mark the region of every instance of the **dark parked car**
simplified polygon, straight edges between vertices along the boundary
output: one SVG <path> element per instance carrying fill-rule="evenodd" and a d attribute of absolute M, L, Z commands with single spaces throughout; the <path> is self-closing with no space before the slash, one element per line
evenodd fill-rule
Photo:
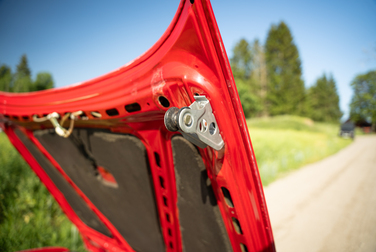
<path fill-rule="evenodd" d="M 355 125 L 353 122 L 346 122 L 342 124 L 341 127 L 339 135 L 342 137 L 346 137 L 344 138 L 351 137 L 353 140 L 355 135 L 355 133 L 354 135 Z"/>

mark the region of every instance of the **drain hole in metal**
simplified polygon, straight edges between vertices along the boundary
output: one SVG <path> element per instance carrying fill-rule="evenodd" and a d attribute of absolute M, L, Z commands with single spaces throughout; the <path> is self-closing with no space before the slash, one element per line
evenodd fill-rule
<path fill-rule="evenodd" d="M 91 114 L 92 116 L 97 118 L 101 118 L 103 116 L 97 111 L 92 111 Z"/>
<path fill-rule="evenodd" d="M 131 104 L 125 105 L 125 110 L 130 113 L 133 112 L 139 111 L 141 110 L 141 106 L 137 103 L 133 103 Z"/>
<path fill-rule="evenodd" d="M 89 119 L 88 118 L 85 112 L 83 112 L 78 116 L 82 119 L 85 120 Z"/>
<path fill-rule="evenodd" d="M 158 153 L 156 152 L 154 152 L 155 160 L 156 163 L 158 167 L 162 167 L 160 165 L 160 157 Z"/>
<path fill-rule="evenodd" d="M 170 216 L 167 212 L 166 214 L 166 219 L 169 223 L 170 221 Z"/>
<path fill-rule="evenodd" d="M 232 199 L 230 193 L 227 188 L 223 187 L 221 187 L 224 198 L 227 205 L 232 208 L 234 207 Z"/>
<path fill-rule="evenodd" d="M 119 113 L 117 109 L 115 108 L 110 109 L 106 110 L 107 115 L 112 116 L 120 115 L 119 114 Z"/>
<path fill-rule="evenodd" d="M 163 188 L 165 188 L 164 183 L 164 179 L 160 176 L 159 175 L 160 186 Z"/>
<path fill-rule="evenodd" d="M 168 228 L 168 235 L 171 236 L 172 236 L 172 232 L 170 228 Z"/>
<path fill-rule="evenodd" d="M 170 106 L 170 102 L 169 101 L 166 97 L 162 96 L 159 96 L 158 101 L 159 99 L 159 102 L 162 106 L 167 108 L 168 107 Z"/>
<path fill-rule="evenodd" d="M 238 234 L 242 234 L 242 230 L 239 222 L 237 218 L 236 220 L 236 218 L 232 217 L 233 227 L 234 225 L 235 230 Z"/>
<path fill-rule="evenodd" d="M 21 117 L 25 120 L 29 120 L 29 116 L 23 116 Z"/>
<path fill-rule="evenodd" d="M 170 241 L 169 246 L 172 250 L 173 248 L 173 243 L 171 242 Z"/>
<path fill-rule="evenodd" d="M 164 195 L 163 197 L 163 202 L 166 207 L 168 206 L 167 199 Z"/>
<path fill-rule="evenodd" d="M 240 247 L 242 252 L 248 252 L 248 250 L 246 246 L 244 244 L 240 243 Z"/>

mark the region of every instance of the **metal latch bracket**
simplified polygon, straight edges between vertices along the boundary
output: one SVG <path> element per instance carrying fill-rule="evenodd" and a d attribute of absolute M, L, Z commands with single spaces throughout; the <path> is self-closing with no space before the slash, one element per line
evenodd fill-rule
<path fill-rule="evenodd" d="M 172 107 L 165 113 L 164 120 L 166 128 L 170 131 L 180 131 L 184 137 L 191 142 L 201 148 L 205 148 L 207 145 L 217 150 L 223 149 L 224 144 L 217 122 L 214 116 L 210 102 L 205 96 L 194 96 L 195 101 L 188 107 L 176 108 L 178 107 Z"/>

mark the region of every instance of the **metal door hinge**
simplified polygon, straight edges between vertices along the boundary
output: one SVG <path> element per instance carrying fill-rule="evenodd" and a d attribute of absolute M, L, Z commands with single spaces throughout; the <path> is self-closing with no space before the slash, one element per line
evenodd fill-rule
<path fill-rule="evenodd" d="M 219 150 L 223 148 L 224 144 L 223 140 L 219 132 L 220 132 L 215 118 L 212 112 L 212 108 L 208 99 L 204 96 L 194 96 L 195 101 L 188 107 L 176 108 L 178 107 L 172 107 L 165 113 L 164 120 L 166 128 L 170 131 L 179 131 L 188 140 L 199 147 L 204 148 L 208 145 L 216 150 Z"/>

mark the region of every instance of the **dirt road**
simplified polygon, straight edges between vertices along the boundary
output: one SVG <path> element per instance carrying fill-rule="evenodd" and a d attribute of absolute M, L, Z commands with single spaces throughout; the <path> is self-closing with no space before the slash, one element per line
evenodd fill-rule
<path fill-rule="evenodd" d="M 376 251 L 376 136 L 358 136 L 351 145 L 332 156 L 316 163 L 308 165 L 286 177 L 275 182 L 265 188 L 265 193 L 277 249 L 278 252 L 327 251 Z"/>

